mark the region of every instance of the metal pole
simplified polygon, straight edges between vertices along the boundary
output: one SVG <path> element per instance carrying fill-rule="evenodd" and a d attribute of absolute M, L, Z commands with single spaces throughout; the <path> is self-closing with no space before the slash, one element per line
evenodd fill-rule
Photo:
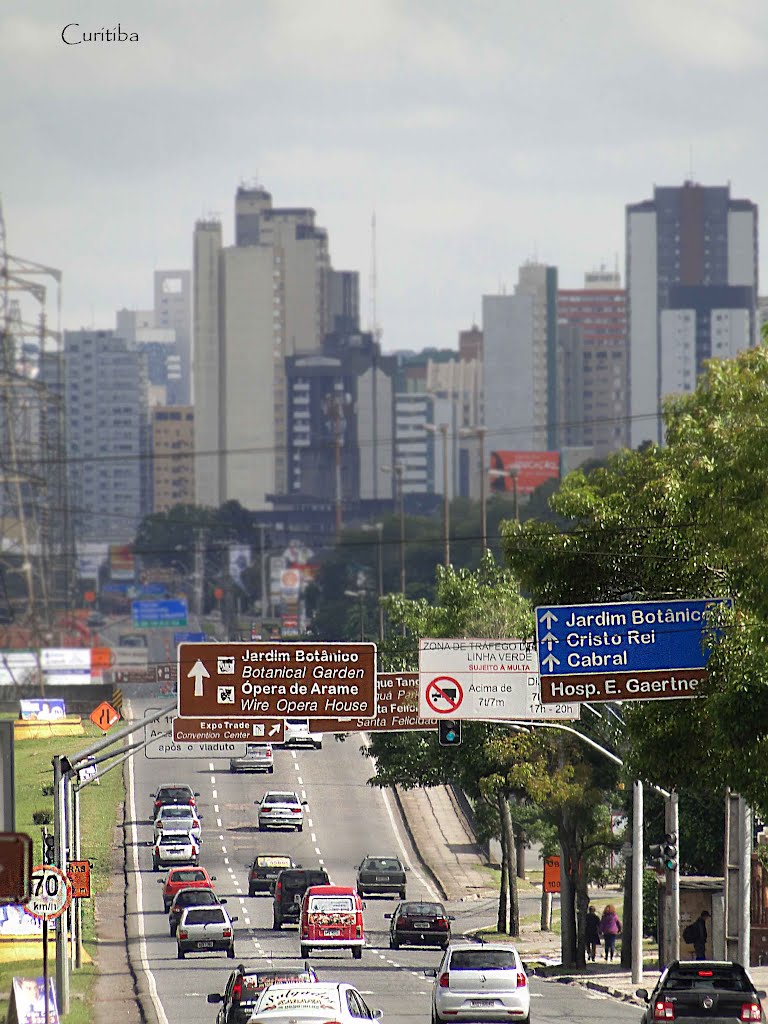
<path fill-rule="evenodd" d="M 271 611 L 266 582 L 266 551 L 265 540 L 266 524 L 259 524 L 260 540 L 260 563 L 261 591 L 261 604 L 262 620 L 267 617 L 271 617 Z"/>
<path fill-rule="evenodd" d="M 667 963 L 678 960 L 680 955 L 680 887 L 679 883 L 680 873 L 680 847 L 678 793 L 673 790 L 665 804 L 665 814 L 667 826 L 666 832 L 675 835 L 675 844 L 677 848 L 677 854 L 675 868 L 671 871 L 667 871 L 668 920 L 665 933 L 668 937 L 667 943 L 669 954 Z"/>
<path fill-rule="evenodd" d="M 450 565 L 450 502 L 448 486 L 448 424 L 441 424 L 440 429 L 442 435 L 443 445 L 444 506 L 443 510 L 444 524 L 444 561 L 446 567 Z"/>
<path fill-rule="evenodd" d="M 638 779 L 634 784 L 633 793 L 632 877 L 632 949 L 631 976 L 633 984 L 639 984 L 643 977 L 643 783 Z"/>
<path fill-rule="evenodd" d="M 377 547 L 378 569 L 378 585 L 379 607 L 379 641 L 383 643 L 384 639 L 384 609 L 382 604 L 382 600 L 384 591 L 383 576 L 383 552 L 382 548 L 383 542 L 383 523 L 377 523 Z"/>
<path fill-rule="evenodd" d="M 61 756 L 56 754 L 53 759 L 54 811 L 55 860 L 57 867 L 66 872 L 66 819 L 65 815 L 66 803 L 66 790 L 67 780 L 62 771 Z M 67 918 L 65 913 L 57 919 L 56 928 L 56 985 L 59 1016 L 69 1013 L 69 978 L 67 952 Z"/>
<path fill-rule="evenodd" d="M 82 900 L 78 898 L 75 902 L 74 932 L 75 948 L 75 960 L 74 964 L 77 969 L 82 968 Z M 72 787 L 73 801 L 74 845 L 74 860 L 80 860 L 81 856 L 80 802 L 79 787 Z"/>
<path fill-rule="evenodd" d="M 49 1024 L 50 1019 L 49 1000 L 49 974 L 48 951 L 48 922 L 47 918 L 43 918 L 42 925 L 43 959 L 44 1002 L 44 1020 L 45 1024 Z"/>
<path fill-rule="evenodd" d="M 751 860 L 752 838 L 752 810 L 747 805 L 743 797 L 739 797 L 739 824 L 740 828 L 739 849 L 741 864 L 739 883 L 740 918 L 739 937 L 739 962 L 746 967 L 750 967 L 751 957 L 751 916 L 750 912 L 751 892 Z"/>
<path fill-rule="evenodd" d="M 405 516 L 404 483 L 403 477 L 404 469 L 402 463 L 398 463 L 395 467 L 399 498 L 400 534 L 400 586 L 401 594 L 405 597 L 406 590 L 405 545 Z"/>
<path fill-rule="evenodd" d="M 518 489 L 518 471 L 517 467 L 513 467 L 513 470 L 510 474 L 513 486 L 513 501 L 514 521 L 519 523 L 519 512 Z"/>
<path fill-rule="evenodd" d="M 482 549 L 483 554 L 487 549 L 487 508 L 486 485 L 485 444 L 486 426 L 481 426 L 477 428 L 479 436 L 480 446 L 480 487 L 481 509 Z"/>
<path fill-rule="evenodd" d="M 66 821 L 67 851 L 67 862 L 75 858 L 74 809 L 74 791 L 75 787 L 68 777 L 65 793 L 66 799 Z M 70 969 L 73 970 L 75 966 L 75 901 L 71 901 L 70 906 L 66 912 L 69 924 L 69 947 Z"/>
<path fill-rule="evenodd" d="M 194 568 L 194 588 L 195 610 L 198 616 L 203 614 L 204 569 L 203 540 L 203 532 L 202 528 L 198 528 L 195 533 Z"/>

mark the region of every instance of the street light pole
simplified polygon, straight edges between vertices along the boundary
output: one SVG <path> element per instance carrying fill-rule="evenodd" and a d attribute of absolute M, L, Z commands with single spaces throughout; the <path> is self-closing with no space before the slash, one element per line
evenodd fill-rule
<path fill-rule="evenodd" d="M 513 500 L 514 518 L 515 522 L 519 522 L 518 480 L 519 467 L 513 465 L 509 470 L 509 475 L 512 481 L 513 491 Z"/>
<path fill-rule="evenodd" d="M 481 545 L 483 554 L 487 549 L 487 501 L 485 453 L 485 441 L 487 430 L 486 425 L 478 425 L 462 428 L 459 432 L 460 436 L 476 436 L 479 440 L 480 470 L 480 493 L 481 515 Z"/>
<path fill-rule="evenodd" d="M 435 424 L 425 423 L 421 426 L 426 432 L 436 434 L 438 430 L 442 436 L 443 448 L 443 516 L 444 538 L 444 563 L 446 567 L 450 565 L 450 501 L 448 485 L 448 423 L 442 423 L 438 428 Z"/>
<path fill-rule="evenodd" d="M 406 574 L 405 551 L 406 536 L 405 523 L 404 480 L 404 463 L 397 462 L 392 466 L 381 466 L 382 471 L 393 474 L 395 486 L 395 495 L 399 510 L 400 528 L 400 594 L 405 598 L 406 588 Z"/>
<path fill-rule="evenodd" d="M 379 522 L 374 524 L 366 524 L 361 528 L 365 531 L 369 531 L 375 529 L 377 532 L 377 559 L 378 581 L 379 626 L 379 640 L 383 643 L 384 637 L 384 611 L 382 600 L 384 594 L 383 573 L 383 553 L 382 549 L 383 539 L 383 523 Z"/>

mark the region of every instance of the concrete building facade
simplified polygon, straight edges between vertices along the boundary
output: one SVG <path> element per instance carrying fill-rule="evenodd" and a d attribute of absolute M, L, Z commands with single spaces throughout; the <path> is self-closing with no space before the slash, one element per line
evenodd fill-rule
<path fill-rule="evenodd" d="M 150 410 L 150 423 L 152 462 L 152 511 L 156 513 L 167 512 L 176 505 L 194 505 L 194 413 L 191 406 L 156 406 Z"/>
<path fill-rule="evenodd" d="M 725 320 L 731 355 L 756 343 L 758 279 L 757 207 L 750 200 L 732 199 L 729 186 L 704 186 L 688 180 L 680 187 L 656 187 L 652 199 L 626 206 L 627 275 L 629 334 L 629 385 L 630 443 L 634 448 L 646 439 L 663 442 L 662 399 L 673 391 L 692 391 L 706 359 L 725 349 Z"/>

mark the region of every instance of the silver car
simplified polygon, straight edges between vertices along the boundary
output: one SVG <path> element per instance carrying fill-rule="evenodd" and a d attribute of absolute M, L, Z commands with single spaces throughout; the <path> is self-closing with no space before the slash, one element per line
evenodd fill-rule
<path fill-rule="evenodd" d="M 200 951 L 225 951 L 230 959 L 235 958 L 234 929 L 233 924 L 239 918 L 230 916 L 224 908 L 220 905 L 205 907 L 188 906 L 184 909 L 178 924 L 176 934 L 178 959 L 184 959 L 187 952 Z"/>
<path fill-rule="evenodd" d="M 438 968 L 425 971 L 426 976 L 435 978 L 432 996 L 432 1023 L 437 1024 L 447 1021 L 467 1021 L 478 1022 L 498 1020 L 517 1021 L 530 1024 L 530 992 L 527 975 L 517 950 L 509 944 L 455 945 L 451 944 L 445 953 Z"/>
<path fill-rule="evenodd" d="M 245 754 L 239 757 L 230 758 L 230 772 L 234 773 L 242 771 L 264 771 L 271 774 L 274 769 L 273 747 L 271 743 L 247 743 Z"/>
<path fill-rule="evenodd" d="M 198 839 L 201 835 L 201 822 L 196 808 L 183 805 L 164 805 L 158 811 L 153 823 L 155 840 L 161 831 L 184 831 Z"/>
<path fill-rule="evenodd" d="M 303 831 L 304 815 L 304 807 L 308 803 L 301 800 L 295 792 L 287 792 L 269 791 L 256 803 L 258 808 L 258 830 L 263 831 L 270 827 L 292 828 L 299 832 Z"/>

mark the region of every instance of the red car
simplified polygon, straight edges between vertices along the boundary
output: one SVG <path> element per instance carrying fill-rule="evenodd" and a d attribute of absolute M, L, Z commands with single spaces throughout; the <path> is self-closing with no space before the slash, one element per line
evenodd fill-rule
<path fill-rule="evenodd" d="M 158 883 L 163 885 L 163 909 L 167 914 L 177 892 L 183 888 L 213 888 L 213 883 L 217 877 L 209 875 L 206 869 L 201 867 L 179 867 L 171 868 L 165 880 L 158 879 Z"/>

